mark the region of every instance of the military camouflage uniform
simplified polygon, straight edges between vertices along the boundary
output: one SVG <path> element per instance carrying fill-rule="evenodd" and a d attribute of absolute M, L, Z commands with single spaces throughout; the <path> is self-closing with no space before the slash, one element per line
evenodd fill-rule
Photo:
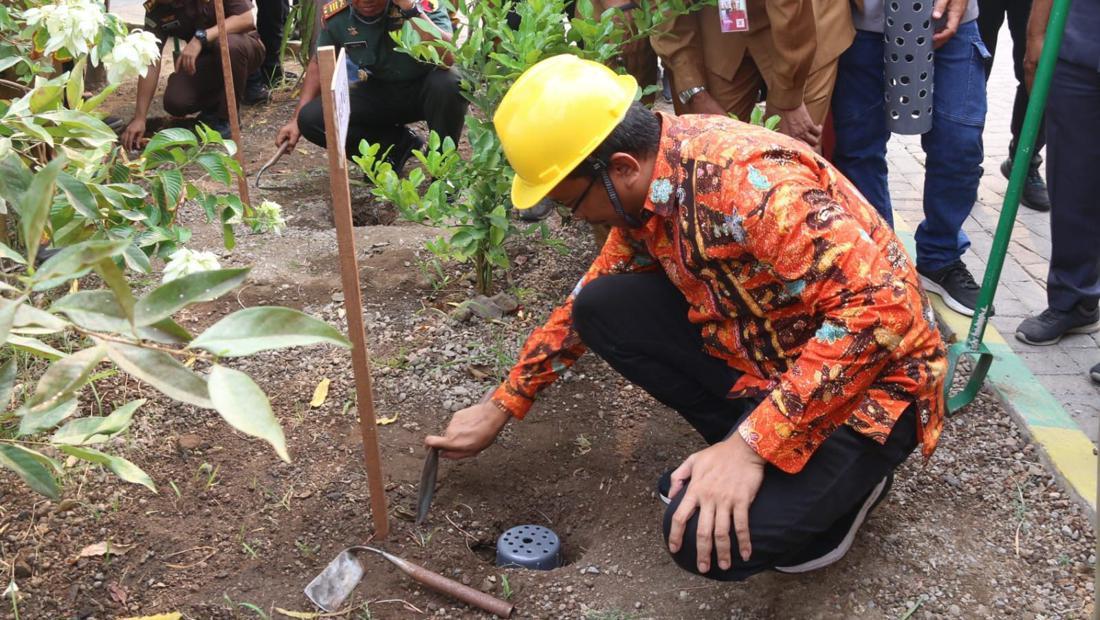
<path fill-rule="evenodd" d="M 344 49 L 349 61 L 356 66 L 359 80 L 350 87 L 350 114 L 346 148 L 348 158 L 358 153 L 361 140 L 381 144 L 383 151 L 392 146 L 390 159 L 398 164 L 404 161 L 409 150 L 418 146 L 421 140 L 404 125 L 422 120 L 442 137 L 450 137 L 457 142 L 461 133 L 468 104 L 459 89 L 460 77 L 456 71 L 420 62 L 397 50 L 388 32 L 401 28 L 404 19 L 398 7 L 391 2 L 381 15 L 370 17 L 361 16 L 343 0 L 334 0 L 322 8 L 324 28 L 318 37 L 317 46 L 331 45 Z M 324 120 L 320 96 L 304 106 L 298 114 L 298 126 L 303 137 L 316 144 L 325 146 Z M 452 33 L 452 24 L 446 12 L 430 4 L 428 0 L 419 0 L 422 14 L 445 33 Z"/>

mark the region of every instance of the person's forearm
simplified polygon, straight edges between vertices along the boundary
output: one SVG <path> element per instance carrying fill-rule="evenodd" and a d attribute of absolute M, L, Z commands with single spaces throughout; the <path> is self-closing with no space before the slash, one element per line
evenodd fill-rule
<path fill-rule="evenodd" d="M 135 105 L 134 118 L 140 119 L 144 120 L 147 116 L 150 106 L 158 84 L 161 67 L 161 59 L 157 58 L 148 68 L 146 75 L 143 77 L 139 77 L 138 84 L 137 95 Z"/>
<path fill-rule="evenodd" d="M 225 24 L 226 31 L 231 34 L 238 34 L 250 32 L 256 29 L 254 19 L 251 13 L 243 13 L 238 15 L 226 16 Z M 215 25 L 210 28 L 206 29 L 208 43 L 215 43 L 220 35 L 219 26 Z"/>
<path fill-rule="evenodd" d="M 296 118 L 301 109 L 305 107 L 308 103 L 320 95 L 320 86 L 319 65 L 315 56 L 308 66 L 304 76 L 302 89 L 297 106 L 294 113 L 294 118 Z M 338 67 L 337 70 L 347 70 L 343 67 Z"/>
<path fill-rule="evenodd" d="M 816 52 L 817 36 L 813 3 L 808 0 L 769 0 L 766 5 L 770 23 L 775 54 L 773 61 L 774 83 L 769 83 L 768 100 L 780 109 L 789 110 L 797 108 L 804 102 L 805 87 Z"/>
<path fill-rule="evenodd" d="M 1035 40 L 1042 40 L 1045 36 L 1052 6 L 1052 0 L 1033 0 L 1027 27 L 1027 37 L 1028 41 Z"/>

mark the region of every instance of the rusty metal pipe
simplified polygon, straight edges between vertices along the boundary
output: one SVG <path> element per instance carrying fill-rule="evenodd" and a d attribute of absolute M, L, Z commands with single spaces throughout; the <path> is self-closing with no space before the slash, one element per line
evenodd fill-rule
<path fill-rule="evenodd" d="M 510 618 L 514 609 L 514 605 L 493 596 L 457 582 L 425 568 L 376 548 L 368 547 L 362 547 L 368 550 L 377 553 L 397 567 L 414 580 L 431 589 L 493 614 L 501 618 Z"/>

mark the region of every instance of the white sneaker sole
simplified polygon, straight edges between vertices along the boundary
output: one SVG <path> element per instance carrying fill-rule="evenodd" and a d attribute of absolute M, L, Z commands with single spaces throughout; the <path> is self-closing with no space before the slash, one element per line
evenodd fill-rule
<path fill-rule="evenodd" d="M 801 564 L 785 567 L 776 566 L 775 570 L 785 573 L 795 574 L 804 573 L 820 569 L 839 561 L 850 550 L 857 532 L 861 526 L 871 508 L 882 494 L 888 479 L 884 477 L 880 483 L 874 487 L 853 522 L 848 532 L 837 547 L 824 555 Z"/>
<path fill-rule="evenodd" d="M 920 277 L 921 281 L 926 291 L 938 294 L 947 306 L 956 312 L 965 316 L 970 317 L 974 316 L 974 310 L 966 306 L 954 298 L 941 286 L 937 283 L 921 274 Z"/>

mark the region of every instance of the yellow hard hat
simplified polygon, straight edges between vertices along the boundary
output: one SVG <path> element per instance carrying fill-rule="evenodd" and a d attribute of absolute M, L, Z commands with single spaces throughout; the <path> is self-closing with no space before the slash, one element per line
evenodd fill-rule
<path fill-rule="evenodd" d="M 542 60 L 525 71 L 504 96 L 493 117 L 493 121 L 507 159 L 515 171 L 511 194 L 513 205 L 519 209 L 528 209 L 538 202 L 601 144 L 625 116 L 637 93 L 637 82 L 630 76 L 617 74 L 606 66 L 567 53 Z"/>

